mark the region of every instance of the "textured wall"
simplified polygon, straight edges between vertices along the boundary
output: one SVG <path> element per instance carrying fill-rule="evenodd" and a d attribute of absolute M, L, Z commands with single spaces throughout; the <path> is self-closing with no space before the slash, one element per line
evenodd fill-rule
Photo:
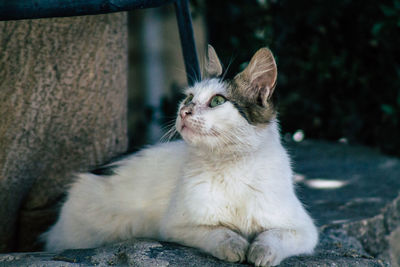
<path fill-rule="evenodd" d="M 54 203 L 61 199 L 73 172 L 90 168 L 125 150 L 127 145 L 126 125 L 127 77 L 127 27 L 125 12 L 107 15 L 0 22 L 0 251 L 15 249 L 25 250 L 33 248 L 33 243 L 38 233 L 54 219 L 56 207 Z"/>

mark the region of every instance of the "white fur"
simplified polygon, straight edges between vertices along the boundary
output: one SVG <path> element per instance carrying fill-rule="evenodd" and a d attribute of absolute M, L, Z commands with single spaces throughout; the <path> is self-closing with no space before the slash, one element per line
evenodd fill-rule
<path fill-rule="evenodd" d="M 224 260 L 233 261 L 242 261 L 246 259 L 258 266 L 275 266 L 285 258 L 294 255 L 312 252 L 317 242 L 317 231 L 311 219 L 295 195 L 289 158 L 281 143 L 276 120 L 264 126 L 250 125 L 229 101 L 212 109 L 208 105 L 210 98 L 216 94 L 226 95 L 225 85 L 216 79 L 202 81 L 188 90 L 187 94 L 193 94 L 193 113 L 184 119 L 178 116 L 176 127 L 186 142 L 178 141 L 157 145 L 139 152 L 124 160 L 123 165 L 116 170 L 117 174 L 110 177 L 101 177 L 90 174 L 81 174 L 72 186 L 57 223 L 45 234 L 46 250 L 61 250 L 69 248 L 87 248 L 134 237 L 140 237 L 171 241 L 198 248 Z"/>

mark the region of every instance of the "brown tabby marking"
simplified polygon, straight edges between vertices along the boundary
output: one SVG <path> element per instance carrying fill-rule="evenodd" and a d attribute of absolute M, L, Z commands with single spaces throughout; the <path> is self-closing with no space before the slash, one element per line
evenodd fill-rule
<path fill-rule="evenodd" d="M 275 60 L 271 51 L 267 48 L 261 48 L 255 54 L 246 68 L 241 73 L 237 74 L 233 80 L 226 82 L 228 92 L 227 99 L 237 108 L 239 112 L 249 123 L 254 125 L 267 124 L 273 120 L 276 116 L 276 111 L 271 100 L 276 84 L 277 76 L 277 68 Z M 207 59 L 205 69 L 206 76 L 211 77 L 217 77 L 222 75 L 222 66 L 218 57 L 212 46 L 208 44 Z"/>
<path fill-rule="evenodd" d="M 228 91 L 229 93 L 228 98 L 233 105 L 237 108 L 240 114 L 251 124 L 257 125 L 260 124 L 267 124 L 276 117 L 276 111 L 273 105 L 272 101 L 268 100 L 265 106 L 260 104 L 261 100 L 258 96 L 252 95 L 247 95 L 247 96 L 242 93 L 244 90 L 248 90 L 247 88 L 243 89 L 242 85 L 238 85 L 234 80 L 228 83 Z"/>
<path fill-rule="evenodd" d="M 266 48 L 261 48 L 252 58 L 248 66 L 231 81 L 228 84 L 228 90 L 229 98 L 242 115 L 244 114 L 249 123 L 256 125 L 268 123 L 276 117 L 276 111 L 271 100 L 272 94 L 276 85 L 277 75 L 277 67 L 273 56 L 270 50 Z"/>

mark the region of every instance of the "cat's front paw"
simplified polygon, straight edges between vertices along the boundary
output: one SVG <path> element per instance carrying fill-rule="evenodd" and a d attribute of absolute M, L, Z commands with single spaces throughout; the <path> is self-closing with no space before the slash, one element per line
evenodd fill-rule
<path fill-rule="evenodd" d="M 269 266 L 274 266 L 279 265 L 283 258 L 278 251 L 274 247 L 270 246 L 267 245 L 260 242 L 254 242 L 250 247 L 249 252 L 248 250 L 247 258 L 248 262 L 252 263 L 256 266 L 260 266 L 264 267 Z"/>
<path fill-rule="evenodd" d="M 220 241 L 217 245 L 214 252 L 212 254 L 219 259 L 231 262 L 241 262 L 245 260 L 249 244 L 247 240 L 241 236 L 235 233 L 229 233 L 224 240 Z"/>

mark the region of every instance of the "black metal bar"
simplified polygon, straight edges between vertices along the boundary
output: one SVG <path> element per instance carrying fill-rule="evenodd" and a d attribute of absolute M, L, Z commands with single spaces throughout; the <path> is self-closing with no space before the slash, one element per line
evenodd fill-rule
<path fill-rule="evenodd" d="M 193 85 L 197 81 L 201 80 L 201 76 L 194 37 L 192 25 L 192 21 L 190 12 L 188 4 L 188 0 L 176 0 L 175 4 L 176 14 L 179 31 L 184 60 L 188 83 L 189 85 Z"/>
<path fill-rule="evenodd" d="M 127 11 L 135 9 L 157 7 L 165 4 L 174 2 L 174 0 L 0 0 L 0 21 L 10 20 L 31 19 L 39 18 L 60 17 L 100 14 L 123 11 Z"/>

